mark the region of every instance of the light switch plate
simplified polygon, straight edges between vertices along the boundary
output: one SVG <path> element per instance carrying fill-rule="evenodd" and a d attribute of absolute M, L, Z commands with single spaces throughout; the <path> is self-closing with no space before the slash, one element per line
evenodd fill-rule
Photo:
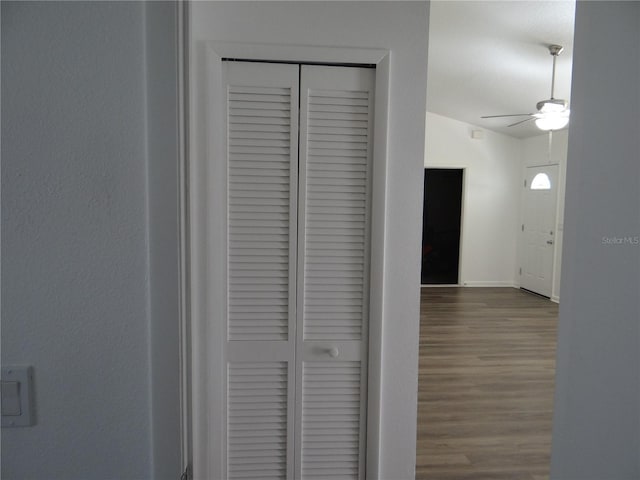
<path fill-rule="evenodd" d="M 1 380 L 2 384 L 1 392 L 2 412 L 1 423 L 2 427 L 21 427 L 33 425 L 35 419 L 33 405 L 33 368 L 30 366 L 3 366 L 1 369 Z"/>

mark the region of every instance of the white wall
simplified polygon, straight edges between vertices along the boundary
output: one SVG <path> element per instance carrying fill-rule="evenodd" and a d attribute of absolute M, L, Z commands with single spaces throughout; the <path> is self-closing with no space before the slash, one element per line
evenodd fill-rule
<path fill-rule="evenodd" d="M 2 479 L 176 479 L 180 473 L 177 286 L 176 97 L 175 6 L 169 3 L 51 2 L 2 2 L 2 364 L 33 364 L 35 371 L 36 426 L 2 430 Z"/>
<path fill-rule="evenodd" d="M 419 287 L 422 187 L 422 174 L 424 162 L 424 140 L 428 27 L 428 2 L 193 2 L 192 7 L 191 38 L 196 69 L 202 70 L 202 41 L 213 41 L 370 48 L 391 49 L 390 66 L 391 75 L 390 86 L 389 129 L 387 143 L 389 161 L 388 165 L 385 220 L 386 228 L 383 280 L 386 292 L 381 300 L 383 320 L 381 417 L 378 422 L 381 433 L 379 472 L 367 472 L 373 478 L 400 480 L 414 478 L 416 425 L 419 306 Z M 196 74 L 195 87 L 202 89 L 201 78 Z M 196 109 L 205 97 L 202 90 L 198 90 L 202 96 L 195 104 Z"/>
<path fill-rule="evenodd" d="M 531 166 L 550 165 L 554 164 L 558 165 L 559 176 L 558 181 L 558 198 L 556 214 L 556 221 L 554 251 L 554 268 L 551 300 L 560 301 L 560 287 L 562 256 L 562 249 L 564 230 L 564 215 L 566 172 L 566 165 L 568 138 L 569 129 L 551 132 L 551 138 L 548 133 L 520 140 L 523 146 L 523 180 L 526 175 L 526 168 Z M 524 202 L 524 189 L 521 189 L 521 202 Z M 520 235 L 519 250 L 521 252 L 522 235 Z"/>
<path fill-rule="evenodd" d="M 428 112 L 426 122 L 425 167 L 464 168 L 463 207 L 459 284 L 469 286 L 513 286 L 517 284 L 516 269 L 518 262 L 516 249 L 520 220 L 520 190 L 522 170 L 522 148 L 520 139 L 485 130 L 483 139 L 471 139 L 471 131 L 479 127 Z"/>
<path fill-rule="evenodd" d="M 562 282 L 562 300 L 560 306 L 551 474 L 553 480 L 630 480 L 640 478 L 640 259 L 640 246 L 635 241 L 640 235 L 640 51 L 640 2 L 585 2 L 577 2 L 573 67 L 572 110 L 568 150 Z M 605 242 L 615 237 L 631 239 L 618 244 Z"/>
<path fill-rule="evenodd" d="M 2 3 L 2 364 L 32 364 L 35 372 L 36 426 L 2 430 L 2 479 L 68 479 L 150 478 L 149 322 L 148 316 L 144 58 L 144 9 L 141 3 Z"/>

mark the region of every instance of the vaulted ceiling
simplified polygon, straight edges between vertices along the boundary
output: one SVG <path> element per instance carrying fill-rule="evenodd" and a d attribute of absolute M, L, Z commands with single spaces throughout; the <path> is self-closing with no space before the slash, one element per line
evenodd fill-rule
<path fill-rule="evenodd" d="M 552 57 L 546 47 L 550 44 L 564 45 L 564 50 L 557 60 L 555 98 L 570 100 L 571 73 L 575 2 L 566 0 L 548 1 L 436 1 L 431 0 L 428 70 L 427 105 L 428 111 L 521 138 L 542 134 L 532 121 L 513 127 L 506 126 L 527 117 L 513 117 L 493 119 L 480 119 L 484 115 L 527 113 L 536 112 L 536 102 L 550 98 L 551 89 Z"/>

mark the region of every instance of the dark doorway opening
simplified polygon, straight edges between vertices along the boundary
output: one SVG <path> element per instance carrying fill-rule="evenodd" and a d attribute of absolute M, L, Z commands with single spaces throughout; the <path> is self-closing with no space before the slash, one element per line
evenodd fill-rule
<path fill-rule="evenodd" d="M 458 284 L 462 196 L 463 169 L 438 169 L 426 168 L 424 178 L 423 230 L 421 284 Z"/>

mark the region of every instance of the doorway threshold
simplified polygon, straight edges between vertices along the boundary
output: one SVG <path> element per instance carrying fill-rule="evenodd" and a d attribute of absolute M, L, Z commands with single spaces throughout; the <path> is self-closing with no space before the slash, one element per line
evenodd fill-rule
<path fill-rule="evenodd" d="M 525 288 L 520 287 L 520 291 L 521 290 L 527 293 L 534 295 L 538 297 L 544 298 L 548 300 L 552 300 L 551 299 L 549 296 L 543 295 L 539 293 L 529 290 Z"/>

